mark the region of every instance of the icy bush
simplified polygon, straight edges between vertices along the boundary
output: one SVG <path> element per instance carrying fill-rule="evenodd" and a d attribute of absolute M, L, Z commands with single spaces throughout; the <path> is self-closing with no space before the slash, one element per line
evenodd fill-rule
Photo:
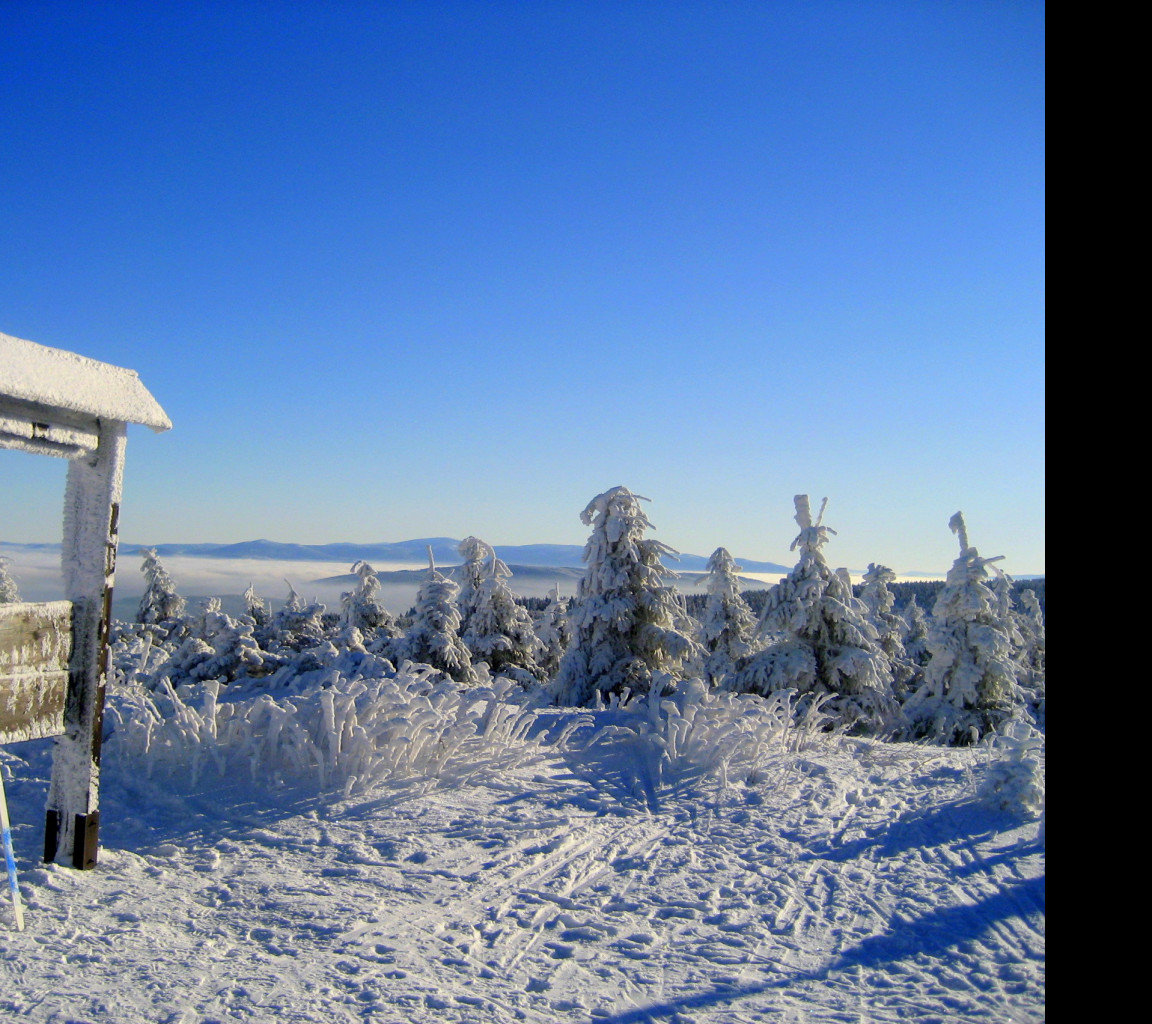
<path fill-rule="evenodd" d="M 351 661 L 339 653 L 331 665 L 300 674 L 276 691 L 250 683 L 238 683 L 225 689 L 215 680 L 176 688 L 163 676 L 155 692 L 131 683 L 110 684 L 107 705 L 105 750 L 122 764 L 135 765 L 150 778 L 157 771 L 180 775 L 193 785 L 240 775 L 270 785 L 311 780 L 323 791 L 341 790 L 345 796 L 388 780 L 422 778 L 457 784 L 479 774 L 503 772 L 544 757 L 545 740 L 529 736 L 535 714 L 514 698 L 523 691 L 510 680 L 494 679 L 463 690 L 430 666 L 403 663 L 397 671 L 385 660 L 367 654 Z"/>
<path fill-rule="evenodd" d="M 826 731 L 830 720 L 823 708 L 827 696 L 813 701 L 801 713 L 795 705 L 795 690 L 782 690 L 765 699 L 755 695 L 713 691 L 699 678 L 678 682 L 668 697 L 659 695 L 673 688 L 672 681 L 655 674 L 648 697 L 621 706 L 615 694 L 604 714 L 611 714 L 608 723 L 596 726 L 590 736 L 577 731 L 565 752 L 565 760 L 573 773 L 589 782 L 596 790 L 609 793 L 626 803 L 639 802 L 656 811 L 663 795 L 688 789 L 720 795 L 733 786 L 762 782 L 773 760 L 817 743 L 829 743 L 833 734 Z"/>
<path fill-rule="evenodd" d="M 989 737 L 984 743 L 990 758 L 978 794 L 981 802 L 998 809 L 1033 818 L 1038 817 L 1043 813 L 1045 805 L 1045 788 L 1043 759 L 1044 741 L 1043 735 L 1027 723 L 1020 720 L 1009 722 L 1002 732 Z"/>

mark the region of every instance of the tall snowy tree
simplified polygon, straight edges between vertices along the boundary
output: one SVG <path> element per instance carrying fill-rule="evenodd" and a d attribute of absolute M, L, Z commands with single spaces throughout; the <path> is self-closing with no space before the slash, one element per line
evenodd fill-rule
<path fill-rule="evenodd" d="M 705 681 L 712 687 L 722 686 L 733 677 L 738 667 L 757 647 L 757 619 L 740 592 L 740 582 L 737 574 L 743 570 L 724 547 L 719 547 L 711 555 L 707 564 L 708 575 L 704 579 L 707 596 L 697 635 L 706 652 L 703 663 Z"/>
<path fill-rule="evenodd" d="M 813 520 L 807 494 L 794 497 L 795 519 L 801 529 L 790 547 L 801 555 L 792 572 L 769 591 L 759 626 L 767 646 L 750 660 L 735 679 L 735 689 L 764 694 L 791 687 L 800 693 L 833 694 L 825 709 L 856 732 L 883 733 L 894 727 L 899 708 L 891 693 L 892 676 L 888 661 L 878 646 L 878 636 L 841 574 L 830 568 L 821 550 L 834 530 L 822 524 L 828 499 L 824 498 L 818 517 Z"/>
<path fill-rule="evenodd" d="M 136 623 L 155 624 L 168 622 L 180 618 L 186 605 L 185 600 L 177 594 L 174 583 L 158 555 L 156 549 L 144 548 L 142 552 L 143 561 L 141 569 L 145 579 L 145 590 L 141 598 L 136 617 Z"/>
<path fill-rule="evenodd" d="M 1022 639 L 1022 647 L 1016 658 L 1021 670 L 1018 678 L 1034 718 L 1040 727 L 1044 728 L 1045 710 L 1045 633 L 1044 614 L 1035 592 L 1025 588 L 1019 595 L 1020 610 L 1016 612 L 1016 624 L 1018 633 Z"/>
<path fill-rule="evenodd" d="M 593 530 L 582 555 L 586 568 L 570 611 L 573 640 L 560 664 L 553 687 L 557 704 L 584 707 L 609 694 L 646 694 L 651 688 L 654 672 L 676 673 L 686 661 L 699 656 L 699 646 L 686 629 L 686 614 L 676 590 L 663 581 L 676 575 L 662 565 L 661 556 L 678 554 L 663 543 L 642 537 L 651 525 L 639 503 L 648 500 L 619 485 L 593 498 L 579 518 Z"/>
<path fill-rule="evenodd" d="M 269 638 L 270 646 L 279 646 L 298 651 L 313 646 L 321 641 L 325 634 L 323 619 L 326 608 L 322 603 L 315 602 L 309 603 L 298 593 L 290 581 L 284 580 L 290 590 L 284 604 L 273 616 Z"/>
<path fill-rule="evenodd" d="M 427 578 L 418 591 L 413 622 L 403 636 L 390 643 L 388 656 L 398 662 L 404 658 L 432 666 L 459 682 L 470 682 L 474 679 L 471 654 L 458 633 L 460 615 L 456 600 L 460 588 L 436 569 L 431 547 L 428 547 L 429 569 Z"/>
<path fill-rule="evenodd" d="M 526 685 L 544 678 L 538 659 L 543 653 L 543 645 L 536 635 L 530 614 L 516 599 L 507 582 L 513 574 L 490 545 L 471 536 L 467 557 L 471 563 L 476 552 L 482 552 L 482 557 L 474 561 L 481 571 L 474 583 L 470 574 L 467 578 L 472 586 L 466 623 L 462 628 L 461 636 L 474 662 L 485 661 L 493 675 L 503 674 L 514 676 Z M 458 597 L 457 605 L 464 606 Z"/>
<path fill-rule="evenodd" d="M 867 610 L 867 617 L 877 631 L 877 644 L 888 660 L 892 675 L 892 691 L 897 700 L 903 700 L 918 684 L 918 666 L 904 649 L 903 636 L 907 627 L 905 619 L 893 611 L 895 599 L 887 584 L 895 581 L 896 575 L 890 567 L 870 562 L 863 576 L 860 600 Z"/>
<path fill-rule="evenodd" d="M 0 604 L 13 603 L 20 603 L 20 596 L 16 582 L 10 574 L 8 568 L 9 563 L 7 558 L 0 556 Z"/>
<path fill-rule="evenodd" d="M 352 565 L 351 573 L 357 576 L 359 582 L 353 590 L 342 594 L 341 628 L 357 628 L 366 640 L 380 634 L 390 637 L 398 636 L 400 632 L 393 617 L 377 598 L 380 587 L 380 582 L 375 570 L 367 561 L 359 560 Z"/>
<path fill-rule="evenodd" d="M 256 594 L 253 583 L 251 583 L 241 596 L 245 603 L 246 613 L 253 621 L 255 627 L 259 629 L 267 626 L 270 620 L 270 616 L 267 604 L 264 599 Z"/>
<path fill-rule="evenodd" d="M 460 623 L 459 630 L 462 636 L 467 631 L 470 619 L 477 606 L 484 579 L 487 574 L 487 562 L 496 555 L 490 545 L 476 537 L 470 535 L 460 542 L 457 549 L 463 560 L 454 573 L 459 582 L 459 588 L 456 599 L 460 614 Z"/>
<path fill-rule="evenodd" d="M 948 523 L 959 539 L 960 551 L 935 602 L 927 644 L 931 656 L 924 670 L 924 682 L 906 705 L 913 737 L 930 736 L 949 744 L 973 742 L 1002 725 L 1022 708 L 1024 698 L 1017 684 L 1017 667 L 1012 658 L 1011 639 L 1000 614 L 999 601 L 989 582 L 988 566 L 999 572 L 993 563 L 1005 557 L 982 558 L 975 547 L 970 546 L 963 514 L 957 511 Z"/>
<path fill-rule="evenodd" d="M 557 583 L 548 604 L 539 612 L 534 623 L 534 629 L 542 645 L 542 651 L 538 657 L 538 661 L 545 679 L 552 679 L 556 674 L 563 656 L 571 642 L 572 633 L 568 617 L 569 601 L 561 597 Z"/>
<path fill-rule="evenodd" d="M 907 655 L 919 671 L 931 657 L 927 644 L 929 625 L 927 618 L 918 603 L 914 593 L 904 609 L 903 617 L 905 625 L 902 635 L 902 642 Z"/>

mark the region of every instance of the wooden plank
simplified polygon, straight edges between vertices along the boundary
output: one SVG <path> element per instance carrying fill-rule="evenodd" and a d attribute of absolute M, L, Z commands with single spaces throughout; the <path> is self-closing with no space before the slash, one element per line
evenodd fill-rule
<path fill-rule="evenodd" d="M 18 603 L 0 605 L 0 744 L 60 735 L 65 732 L 65 712 L 69 683 L 69 664 L 72 651 L 72 602 L 62 601 L 39 604 Z"/>

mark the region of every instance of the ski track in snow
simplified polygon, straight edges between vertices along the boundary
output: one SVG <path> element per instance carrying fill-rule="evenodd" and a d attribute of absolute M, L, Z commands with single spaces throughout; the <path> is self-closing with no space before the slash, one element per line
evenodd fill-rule
<path fill-rule="evenodd" d="M 105 765 L 101 865 L 87 873 L 38 863 L 49 744 L 8 747 L 5 762 L 27 921 L 25 932 L 12 931 L 11 908 L 0 910 L 1 1014 L 12 1021 L 199 1024 L 209 1022 L 594 1022 L 600 1024 L 853 1021 L 1032 1022 L 1044 1020 L 1044 854 L 1038 826 L 978 806 L 972 799 L 973 751 L 844 742 L 826 749 L 779 755 L 757 782 L 716 793 L 661 792 L 657 810 L 615 802 L 570 775 L 559 761 L 544 775 L 539 764 L 468 785 L 398 782 L 348 801 L 286 794 L 265 798 L 233 781 L 191 791 L 170 780 L 141 778 Z"/>

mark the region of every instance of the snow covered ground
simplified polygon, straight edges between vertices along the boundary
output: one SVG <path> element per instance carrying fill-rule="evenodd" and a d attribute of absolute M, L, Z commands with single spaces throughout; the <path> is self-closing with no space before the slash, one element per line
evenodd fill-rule
<path fill-rule="evenodd" d="M 1 749 L 27 924 L 16 932 L 10 906 L 0 907 L 0 1017 L 15 1021 L 96 1024 L 227 1022 L 559 1022 L 709 1024 L 758 1021 L 1027 1022 L 1044 1020 L 1044 821 L 986 796 L 1007 755 L 985 748 L 942 748 L 761 731 L 738 753 L 731 739 L 733 697 L 701 709 L 664 707 L 663 718 L 606 710 L 512 709 L 509 725 L 417 764 L 355 779 L 276 778 L 253 760 L 163 758 L 126 739 L 130 695 L 113 690 L 101 798 L 103 848 L 98 868 L 87 873 L 40 863 L 51 740 Z M 478 698 L 465 711 L 490 724 L 491 708 Z"/>

